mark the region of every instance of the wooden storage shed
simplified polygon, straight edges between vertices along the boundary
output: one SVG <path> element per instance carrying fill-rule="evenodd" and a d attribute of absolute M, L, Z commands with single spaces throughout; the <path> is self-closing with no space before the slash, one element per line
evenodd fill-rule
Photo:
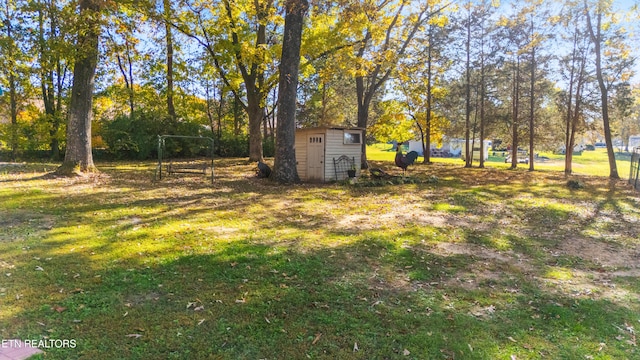
<path fill-rule="evenodd" d="M 298 175 L 302 181 L 316 182 L 339 181 L 348 178 L 347 170 L 355 169 L 357 177 L 360 173 L 360 164 L 362 156 L 362 146 L 364 139 L 364 131 L 360 128 L 325 127 L 297 129 L 295 139 L 296 159 Z"/>

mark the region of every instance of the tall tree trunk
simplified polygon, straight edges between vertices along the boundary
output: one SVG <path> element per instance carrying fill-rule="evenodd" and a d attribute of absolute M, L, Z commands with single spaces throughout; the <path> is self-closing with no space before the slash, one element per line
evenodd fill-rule
<path fill-rule="evenodd" d="M 470 127 L 471 105 L 471 91 L 470 76 L 471 72 L 470 53 L 471 31 L 471 7 L 469 7 L 469 15 L 467 20 L 467 24 L 466 55 L 466 59 L 465 92 L 465 167 L 467 168 L 472 166 L 472 149 L 470 149 Z"/>
<path fill-rule="evenodd" d="M 479 168 L 485 168 L 485 149 L 484 145 L 485 137 L 485 99 L 486 95 L 485 80 L 485 76 L 484 59 L 481 59 L 480 78 L 480 97 L 479 101 L 480 111 L 479 134 L 480 146 L 479 156 L 480 156 L 479 164 Z"/>
<path fill-rule="evenodd" d="M 535 129 L 534 125 L 535 119 L 535 72 L 536 68 L 535 49 L 535 45 L 531 51 L 531 63 L 530 86 L 530 94 L 529 129 L 529 171 L 534 171 L 534 147 Z"/>
<path fill-rule="evenodd" d="M 131 46 L 128 37 L 125 42 L 127 54 L 126 55 L 127 63 L 127 67 L 129 78 L 129 100 L 130 114 L 130 118 L 132 118 L 135 110 L 135 93 L 133 73 L 133 60 L 131 54 Z"/>
<path fill-rule="evenodd" d="M 364 129 L 363 132 L 363 136 L 361 148 L 362 148 L 361 167 L 363 169 L 368 169 L 368 163 L 366 153 L 366 131 L 368 124 L 369 110 L 372 96 L 372 92 L 365 92 L 364 77 L 356 77 L 356 86 L 358 102 L 357 113 L 357 127 Z"/>
<path fill-rule="evenodd" d="M 262 133 L 262 124 L 265 113 L 265 109 L 264 105 L 269 90 L 265 83 L 265 76 L 261 61 L 254 59 L 245 59 L 239 49 L 243 46 L 241 38 L 232 25 L 231 32 L 231 39 L 234 46 L 236 47 L 235 54 L 236 65 L 242 76 L 245 87 L 247 101 L 246 104 L 241 103 L 248 116 L 249 126 L 249 161 L 263 161 Z M 267 17 L 273 2 L 265 2 L 255 1 L 254 4 L 257 15 L 258 25 L 256 31 L 255 49 L 259 49 L 267 44 Z M 223 1 L 227 17 L 233 23 L 235 20 L 233 7 L 236 6 L 229 0 Z M 210 51 L 213 55 L 215 64 L 224 80 L 229 85 L 226 73 L 222 68 L 216 58 L 215 52 Z M 234 90 L 234 95 L 237 102 L 240 102 L 240 94 Z"/>
<path fill-rule="evenodd" d="M 480 80 L 479 84 L 480 90 L 480 97 L 479 101 L 480 111 L 479 133 L 480 141 L 481 142 L 479 155 L 480 157 L 479 164 L 479 168 L 485 168 L 485 150 L 484 146 L 485 136 L 485 101 L 486 95 L 485 72 L 486 72 L 485 65 L 485 61 L 484 44 L 485 38 L 484 19 L 481 24 L 481 41 L 480 64 Z"/>
<path fill-rule="evenodd" d="M 129 109 L 129 118 L 132 119 L 134 111 L 134 97 L 132 68 L 132 64 L 130 55 L 129 50 L 128 39 L 125 39 L 126 47 L 126 52 L 127 64 L 126 68 L 122 60 L 120 52 L 116 54 L 116 59 L 122 76 L 125 82 L 125 86 L 127 90 L 128 95 Z"/>
<path fill-rule="evenodd" d="M 216 111 L 217 117 L 217 138 L 219 141 L 222 137 L 222 130 L 223 125 L 222 123 L 222 119 L 224 115 L 225 101 L 225 97 L 224 86 L 222 86 L 219 90 L 220 97 L 217 108 L 216 107 L 217 113 Z"/>
<path fill-rule="evenodd" d="M 576 27 L 573 40 L 573 47 L 571 59 L 571 66 L 569 70 L 569 86 L 567 100 L 567 109 L 565 129 L 565 167 L 564 171 L 565 175 L 570 175 L 572 172 L 572 165 L 574 132 L 575 124 L 574 122 L 572 102 L 573 96 L 573 89 L 575 85 L 576 69 L 577 53 L 578 31 Z"/>
<path fill-rule="evenodd" d="M 575 137 L 577 129 L 577 125 L 580 117 L 580 107 L 581 99 L 580 101 L 581 93 L 580 88 L 580 84 L 576 92 L 576 101 L 570 122 L 571 122 L 570 133 L 568 139 L 568 145 L 565 150 L 566 157 L 568 158 L 569 165 L 568 169 L 570 169 L 568 173 L 565 171 L 566 175 L 571 174 L 572 170 L 572 164 L 573 152 L 575 145 Z"/>
<path fill-rule="evenodd" d="M 18 145 L 18 134 L 17 111 L 17 81 L 14 72 L 16 64 L 14 60 L 14 54 L 11 54 L 12 50 L 7 56 L 11 63 L 9 71 L 9 90 L 10 112 L 10 119 L 11 123 L 10 130 L 10 138 L 11 158 L 12 162 L 17 160 Z M 11 20 L 7 19 L 5 22 L 7 39 L 13 42 L 13 32 Z M 6 13 L 8 17 L 10 13 L 9 4 L 7 0 L 6 5 Z"/>
<path fill-rule="evenodd" d="M 274 180 L 283 183 L 295 183 L 300 181 L 297 171 L 295 153 L 295 121 L 298 78 L 300 59 L 300 52 L 303 20 L 308 7 L 308 0 L 287 0 L 285 5 L 286 10 L 282 57 L 280 67 L 278 110 L 277 138 L 274 168 Z"/>
<path fill-rule="evenodd" d="M 58 134 L 63 122 L 63 108 L 63 96 L 64 82 L 67 72 L 67 65 L 63 66 L 59 55 L 56 55 L 56 78 L 55 91 L 56 95 L 55 110 L 55 115 L 52 122 L 52 127 L 51 131 L 52 135 L 52 157 L 55 159 L 59 159 L 61 155 L 60 152 L 60 147 Z"/>
<path fill-rule="evenodd" d="M 608 106 L 609 102 L 608 97 L 608 88 L 605 84 L 602 67 L 602 52 L 601 48 L 602 42 L 602 13 L 600 9 L 597 10 L 596 27 L 595 34 L 591 21 L 591 17 L 588 9 L 585 8 L 590 36 L 594 45 L 596 69 L 596 75 L 601 94 L 600 94 L 604 132 L 610 170 L 610 174 L 609 177 L 613 179 L 620 179 L 617 169 L 617 166 L 612 141 L 612 135 L 611 133 Z"/>
<path fill-rule="evenodd" d="M 95 171 L 92 155 L 91 135 L 92 107 L 95 74 L 99 55 L 99 38 L 101 30 L 101 18 L 100 13 L 102 2 L 98 0 L 80 0 L 79 4 L 81 23 L 82 25 L 77 36 L 77 56 L 74 68 L 74 74 L 70 104 L 67 131 L 67 144 L 64 162 L 57 171 L 60 174 L 70 174 L 76 171 L 87 172 Z"/>
<path fill-rule="evenodd" d="M 426 164 L 430 164 L 431 150 L 431 143 L 432 99 L 432 31 L 432 27 L 429 25 L 428 36 L 427 63 L 427 89 L 426 94 L 427 98 L 426 121 L 425 127 L 426 137 L 423 132 L 423 137 L 425 137 L 424 156 L 423 162 Z"/>
<path fill-rule="evenodd" d="M 165 23 L 166 56 L 166 61 L 167 71 L 166 75 L 167 85 L 167 114 L 173 119 L 177 118 L 174 104 L 174 85 L 173 56 L 173 42 L 172 31 L 170 23 L 168 20 L 171 18 L 171 0 L 163 0 L 164 12 L 166 20 Z"/>
<path fill-rule="evenodd" d="M 205 80 L 205 94 L 206 114 L 209 121 L 211 133 L 215 139 L 216 131 L 216 125 L 213 113 L 212 102 L 213 104 L 213 96 L 215 96 L 215 86 L 213 90 L 214 93 L 212 97 L 211 92 L 211 86 L 208 80 Z"/>
<path fill-rule="evenodd" d="M 60 126 L 59 115 L 56 111 L 56 99 L 54 83 L 54 72 L 51 66 L 56 62 L 56 68 L 60 70 L 60 61 L 58 56 L 52 63 L 53 56 L 47 51 L 47 46 L 45 36 L 44 18 L 46 9 L 44 3 L 39 3 L 37 8 L 38 14 L 38 25 L 39 35 L 38 33 L 40 71 L 41 93 L 46 117 L 51 126 L 49 130 L 50 140 L 50 154 L 52 159 L 56 160 L 60 157 L 59 143 L 57 134 Z M 49 7 L 50 31 L 51 37 L 57 31 L 56 16 L 54 12 L 53 0 Z"/>
<path fill-rule="evenodd" d="M 516 55 L 515 72 L 513 83 L 513 103 L 512 126 L 512 147 L 511 152 L 512 158 L 511 169 L 516 169 L 518 162 L 517 158 L 518 156 L 518 134 L 519 112 L 519 91 L 520 69 L 520 59 L 518 55 Z"/>
<path fill-rule="evenodd" d="M 572 105 L 573 92 L 574 80 L 574 67 L 572 63 L 572 67 L 570 71 L 569 82 L 569 89 L 567 99 L 567 108 L 565 132 L 565 167 L 564 171 L 565 175 L 570 175 L 572 172 L 572 163 L 573 147 L 571 147 L 574 137 L 573 126 L 573 118 L 572 114 L 573 110 Z M 575 54 L 574 57 L 575 60 Z"/>
<path fill-rule="evenodd" d="M 17 159 L 18 148 L 19 144 L 17 114 L 17 98 L 16 81 L 15 77 L 12 73 L 9 77 L 9 86 L 10 106 L 11 128 L 11 155 L 12 161 L 16 161 Z"/>
<path fill-rule="evenodd" d="M 240 135 L 241 125 L 242 120 L 241 113 L 242 108 L 241 107 L 240 100 L 236 97 L 234 97 L 233 108 L 234 121 L 233 124 L 233 132 L 234 136 L 236 136 Z"/>
<path fill-rule="evenodd" d="M 247 111 L 249 119 L 249 161 L 263 161 L 263 156 L 262 135 L 261 128 L 265 110 L 262 104 L 262 98 L 260 94 L 254 94 L 253 96 L 247 95 Z"/>
<path fill-rule="evenodd" d="M 262 130 L 263 134 L 262 135 L 263 141 L 267 140 L 269 138 L 269 134 L 268 129 L 269 131 L 268 120 L 268 116 L 264 115 L 262 121 Z"/>

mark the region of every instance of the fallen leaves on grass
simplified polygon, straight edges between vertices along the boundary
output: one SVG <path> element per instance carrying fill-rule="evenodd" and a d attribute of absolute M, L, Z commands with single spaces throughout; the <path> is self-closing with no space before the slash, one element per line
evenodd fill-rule
<path fill-rule="evenodd" d="M 630 338 L 625 341 L 630 345 L 634 347 L 638 346 L 637 345 L 637 341 L 635 331 L 633 326 L 627 323 L 624 324 L 624 329 L 616 325 L 613 325 L 617 328 L 622 332 L 628 335 L 629 337 Z M 620 341 L 624 340 L 626 338 L 622 335 L 619 335 L 615 338 Z"/>
<path fill-rule="evenodd" d="M 200 311 L 204 310 L 204 306 L 199 299 L 196 299 L 196 301 L 187 303 L 186 308 L 189 309 L 193 308 L 194 311 Z"/>
<path fill-rule="evenodd" d="M 497 308 L 493 305 L 488 305 L 490 306 L 482 307 L 475 307 L 471 309 L 470 314 L 476 317 L 480 318 L 489 316 L 495 313 L 496 309 Z"/>

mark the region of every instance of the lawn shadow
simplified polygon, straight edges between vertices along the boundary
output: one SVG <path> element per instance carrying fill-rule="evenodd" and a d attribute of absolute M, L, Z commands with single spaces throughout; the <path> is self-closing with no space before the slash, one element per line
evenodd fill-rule
<path fill-rule="evenodd" d="M 588 200 L 590 189 L 569 193 L 559 179 L 533 178 L 514 185 L 515 191 L 476 176 L 485 172 L 444 168 L 440 183 L 357 189 L 337 184 L 282 186 L 252 178 L 249 164 L 236 169 L 221 169 L 216 184 L 188 183 L 177 178 L 155 183 L 110 172 L 110 180 L 96 188 L 52 182 L 46 187 L 2 195 L 18 212 L 10 223 L 26 223 L 19 231 L 5 230 L 11 241 L 0 242 L 3 273 L 11 273 L 2 284 L 0 326 L 2 338 L 77 339 L 76 349 L 47 349 L 46 359 L 93 358 L 298 358 L 302 357 L 355 359 L 384 358 L 465 358 L 478 359 L 519 357 L 582 358 L 597 355 L 621 358 L 637 357 L 634 334 L 626 327 L 637 319 L 639 288 L 637 278 L 620 275 L 566 256 L 557 256 L 564 235 L 578 232 L 585 216 L 575 223 L 567 221 L 577 213 L 573 206 Z M 31 223 L 39 230 L 29 233 L 29 214 L 43 214 Z M 612 192 L 610 201 L 630 203 Z M 434 209 L 433 203 L 450 204 L 451 208 Z"/>

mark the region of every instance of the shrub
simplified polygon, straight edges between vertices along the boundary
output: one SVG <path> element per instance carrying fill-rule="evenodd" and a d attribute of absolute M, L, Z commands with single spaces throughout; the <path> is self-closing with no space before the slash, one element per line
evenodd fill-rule
<path fill-rule="evenodd" d="M 108 147 L 109 152 L 119 159 L 148 159 L 157 157 L 158 135 L 209 136 L 204 127 L 196 123 L 180 120 L 175 120 L 167 116 L 158 115 L 154 113 L 135 112 L 133 117 L 125 116 L 120 116 L 105 124 L 102 136 Z M 189 157 L 206 151 L 206 147 L 199 142 L 186 139 L 167 139 L 164 152 L 167 157 L 183 156 Z"/>
<path fill-rule="evenodd" d="M 263 139 L 263 156 L 266 157 L 274 157 L 275 155 L 275 141 L 274 137 L 270 137 Z"/>
<path fill-rule="evenodd" d="M 247 134 L 243 134 L 237 135 L 229 133 L 222 133 L 222 135 L 216 142 L 216 154 L 221 157 L 245 157 L 249 156 L 249 139 Z"/>

